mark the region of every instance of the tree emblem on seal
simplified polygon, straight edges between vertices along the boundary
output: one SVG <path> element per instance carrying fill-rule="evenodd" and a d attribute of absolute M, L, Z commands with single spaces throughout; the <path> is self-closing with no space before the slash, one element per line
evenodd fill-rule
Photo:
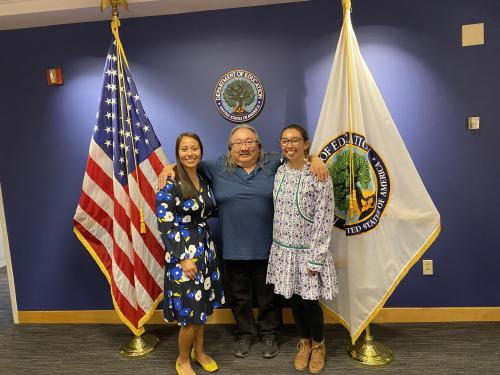
<path fill-rule="evenodd" d="M 354 185 L 356 192 L 356 198 L 354 210 L 360 220 L 371 214 L 375 206 L 375 196 L 374 192 L 369 190 L 371 184 L 373 179 L 370 172 L 370 165 L 367 159 L 362 155 L 353 152 L 353 163 Z M 350 187 L 350 176 L 349 151 L 342 151 L 335 162 L 331 163 L 328 169 L 333 182 L 335 202 L 335 206 L 341 211 L 347 211 L 349 207 Z"/>
<path fill-rule="evenodd" d="M 243 80 L 235 80 L 226 86 L 223 96 L 225 101 L 229 105 L 233 108 L 233 114 L 242 115 L 248 113 L 245 107 L 249 105 L 253 102 L 255 98 L 255 94 L 251 85 L 247 81 Z"/>

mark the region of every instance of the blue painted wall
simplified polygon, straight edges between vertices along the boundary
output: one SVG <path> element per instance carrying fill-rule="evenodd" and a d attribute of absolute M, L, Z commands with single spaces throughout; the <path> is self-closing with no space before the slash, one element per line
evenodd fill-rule
<path fill-rule="evenodd" d="M 422 277 L 420 262 L 406 277 L 388 302 L 388 306 L 500 306 L 500 239 L 496 212 L 500 204 L 497 143 L 500 138 L 500 129 L 497 125 L 500 47 L 500 3 L 492 0 L 443 0 L 436 2 L 403 2 L 396 0 L 358 0 L 354 2 L 353 22 L 362 51 L 426 186 L 441 214 L 443 231 L 424 258 L 434 259 L 435 277 Z M 72 218 L 79 198 L 90 138 L 96 113 L 104 59 L 111 36 L 108 22 L 101 22 L 0 32 L 0 70 L 2 74 L 1 102 L 0 171 L 19 310 L 112 309 L 107 283 L 94 262 L 72 233 Z M 266 88 L 266 102 L 263 112 L 251 123 L 259 129 L 266 149 L 277 150 L 277 136 L 284 125 L 294 121 L 305 124 L 313 135 L 338 38 L 342 15 L 340 1 L 313 0 L 304 3 L 124 20 L 121 35 L 136 84 L 156 132 L 171 161 L 176 134 L 188 130 L 198 132 L 204 141 L 207 157 L 216 157 L 226 149 L 226 139 L 231 125 L 218 114 L 212 100 L 215 83 L 221 74 L 235 68 L 249 69 L 260 77 Z M 486 46 L 460 47 L 461 24 L 486 22 Z M 65 83 L 62 87 L 47 87 L 44 69 L 55 66 L 63 67 Z M 481 131 L 466 131 L 466 118 L 471 115 L 481 115 Z"/>

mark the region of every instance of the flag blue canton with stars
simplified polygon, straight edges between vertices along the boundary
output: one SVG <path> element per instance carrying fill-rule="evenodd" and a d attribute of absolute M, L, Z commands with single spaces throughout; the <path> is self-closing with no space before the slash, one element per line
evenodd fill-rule
<path fill-rule="evenodd" d="M 126 62 L 118 56 L 116 43 L 113 39 L 110 45 L 106 60 L 103 77 L 103 86 L 93 137 L 95 141 L 113 161 L 114 177 L 123 185 L 127 184 L 127 175 L 135 170 L 137 165 L 148 157 L 160 144 L 155 134 L 147 115 L 144 110 L 137 90 Z"/>

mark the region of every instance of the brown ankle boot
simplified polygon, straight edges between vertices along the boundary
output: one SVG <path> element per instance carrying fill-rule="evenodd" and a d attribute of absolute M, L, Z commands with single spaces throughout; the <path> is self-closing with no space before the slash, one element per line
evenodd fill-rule
<path fill-rule="evenodd" d="M 313 373 L 318 373 L 324 368 L 324 364 L 325 354 L 326 353 L 324 340 L 321 342 L 317 342 L 313 341 L 311 349 L 311 357 L 309 363 L 309 372 L 315 374 Z"/>
<path fill-rule="evenodd" d="M 312 339 L 300 339 L 297 345 L 297 349 L 298 351 L 294 362 L 296 370 L 302 371 L 306 369 L 308 366 L 311 353 Z"/>

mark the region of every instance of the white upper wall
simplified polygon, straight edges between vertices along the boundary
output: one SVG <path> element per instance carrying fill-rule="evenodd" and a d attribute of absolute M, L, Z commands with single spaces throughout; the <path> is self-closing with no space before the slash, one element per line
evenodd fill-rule
<path fill-rule="evenodd" d="M 73 0 L 69 1 L 53 0 L 0 0 L 0 30 L 25 28 L 52 25 L 107 20 L 111 19 L 111 12 L 109 8 L 101 12 L 98 0 Z M 247 7 L 305 1 L 309 0 L 128 0 L 129 12 L 119 7 L 120 18 L 127 18 L 184 13 L 231 8 Z"/>

